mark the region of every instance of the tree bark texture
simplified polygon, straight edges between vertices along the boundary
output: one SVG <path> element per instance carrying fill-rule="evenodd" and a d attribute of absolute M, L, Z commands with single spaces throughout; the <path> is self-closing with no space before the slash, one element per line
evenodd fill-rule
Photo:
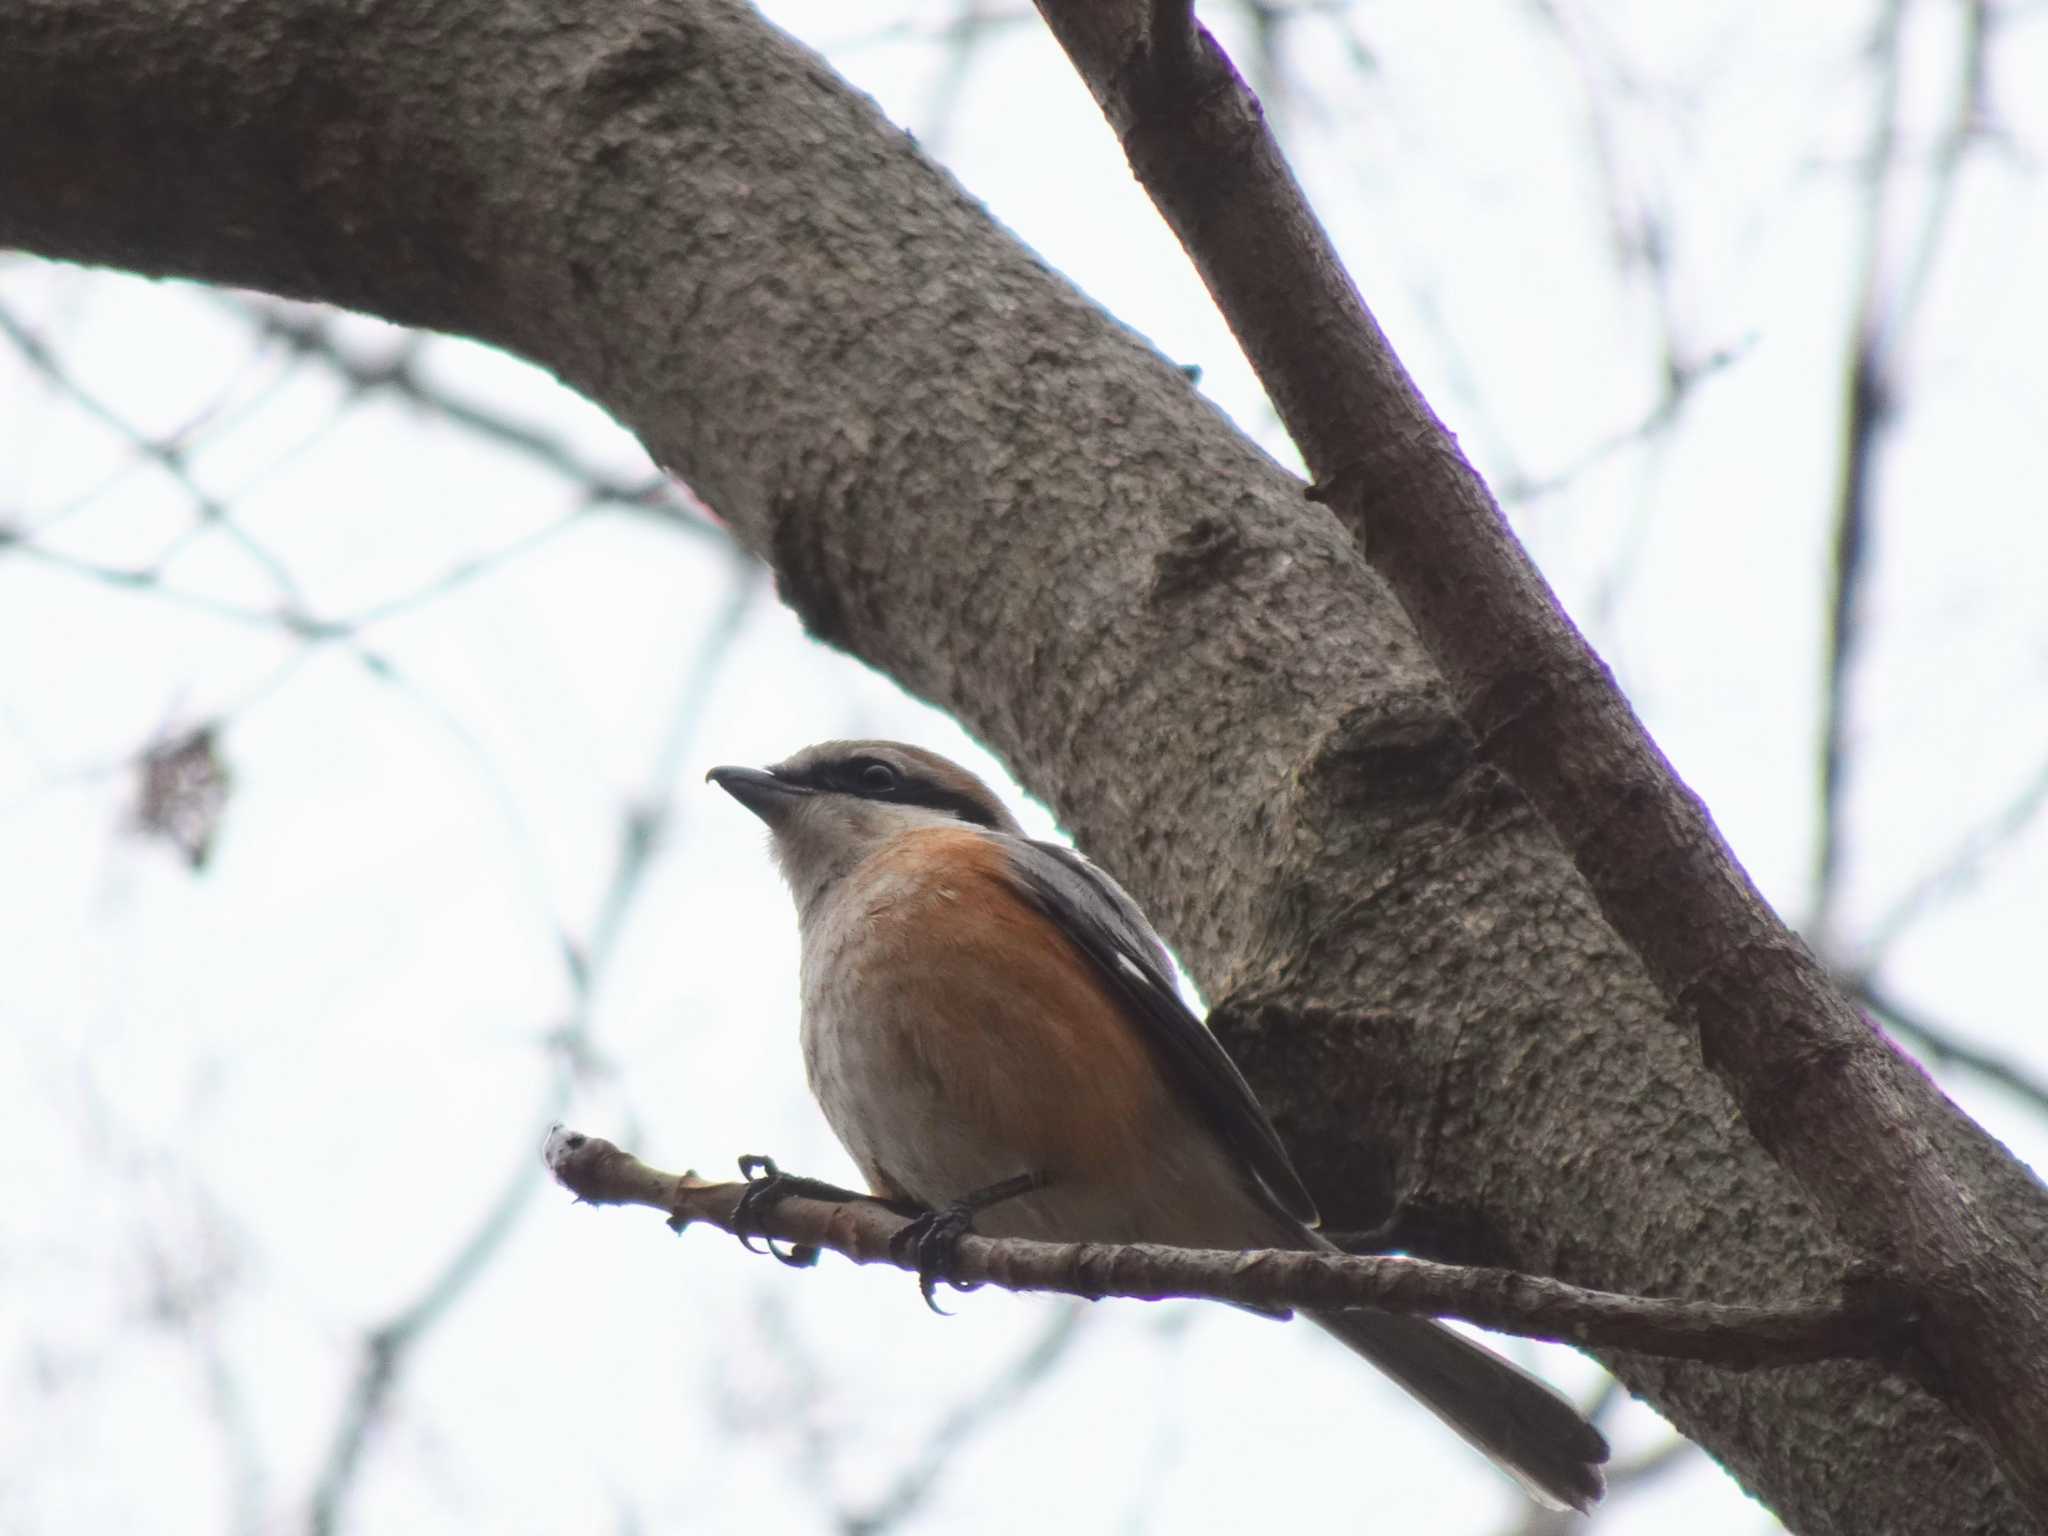
<path fill-rule="evenodd" d="M 537 361 L 609 408 L 776 568 L 783 596 L 813 629 L 966 721 L 1147 906 L 1215 1004 L 1216 1025 L 1275 1115 L 1333 1229 L 1369 1227 L 1399 1209 L 1394 1235 L 1420 1255 L 1546 1273 L 1595 1289 L 1766 1304 L 1833 1292 L 1851 1255 L 1751 1135 L 1544 823 L 1482 756 L 1407 621 L 1336 518 L 1246 440 L 1165 361 L 1040 264 L 818 60 L 727 0 L 266 4 L 251 0 L 12 0 L 0 17 L 0 243 L 58 257 L 325 300 L 495 343 Z M 1854 1363 L 1744 1375 L 1615 1353 L 1606 1362 L 1800 1531 L 2030 1530 L 1978 1439 L 1946 1408 L 1897 1376 Z"/>

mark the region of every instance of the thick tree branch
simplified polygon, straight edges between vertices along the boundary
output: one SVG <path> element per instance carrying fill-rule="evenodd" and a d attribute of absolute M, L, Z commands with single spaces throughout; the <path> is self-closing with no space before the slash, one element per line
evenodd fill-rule
<path fill-rule="evenodd" d="M 1636 951 L 1741 1107 L 1748 1128 L 1862 1251 L 1902 1271 L 1924 1306 L 1923 1338 L 1940 1392 L 1982 1433 L 2036 1518 L 2048 1518 L 2048 1305 L 2041 1282 L 2048 1250 L 2042 1190 L 2016 1162 L 1987 1182 L 1982 1133 L 1866 1024 L 1752 885 L 1706 813 L 1647 736 L 1609 672 L 1566 617 L 1450 435 L 1416 391 L 1302 196 L 1250 93 L 1212 38 L 1194 26 L 1161 37 L 1152 28 L 1177 24 L 1178 7 L 1134 1 L 1039 0 L 1040 7 L 1115 128 L 1135 172 L 1193 260 L 1258 373 L 1317 482 L 1311 494 L 1337 513 L 1394 591 L 1454 690 L 1483 756 L 1506 772 L 1552 826 L 1614 927 Z"/>
<path fill-rule="evenodd" d="M 1875 1285 L 1859 1285 L 1843 1300 L 1770 1307 L 1616 1295 L 1512 1271 L 1443 1265 L 1418 1259 L 1272 1250 L 1226 1251 L 1147 1245 L 1061 1244 L 970 1235 L 962 1239 L 949 1280 L 964 1287 L 989 1283 L 1017 1292 L 1052 1292 L 1088 1299 L 1197 1299 L 1294 1308 L 1370 1307 L 1390 1312 L 1454 1319 L 1521 1336 L 1585 1347 L 1620 1349 L 1744 1370 L 1844 1359 L 1874 1359 L 1902 1333 L 1900 1317 Z M 642 1205 L 667 1212 L 676 1230 L 696 1221 L 739 1235 L 736 1207 L 747 1186 L 655 1170 L 610 1142 L 555 1126 L 542 1153 L 556 1180 L 585 1203 Z M 913 1272 L 917 1264 L 891 1247 L 910 1219 L 870 1200 L 836 1202 L 792 1196 L 761 1212 L 747 1234 L 834 1252 L 859 1264 L 886 1264 Z"/>

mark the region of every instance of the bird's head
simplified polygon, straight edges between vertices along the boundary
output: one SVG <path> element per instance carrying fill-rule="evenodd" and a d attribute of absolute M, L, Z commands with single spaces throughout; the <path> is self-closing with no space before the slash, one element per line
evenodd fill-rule
<path fill-rule="evenodd" d="M 974 774 L 934 752 L 897 742 L 864 740 L 817 743 L 766 769 L 720 765 L 706 775 L 768 825 L 776 858 L 802 911 L 892 837 L 920 826 L 963 824 L 1020 837 L 1022 828 L 994 792 Z"/>

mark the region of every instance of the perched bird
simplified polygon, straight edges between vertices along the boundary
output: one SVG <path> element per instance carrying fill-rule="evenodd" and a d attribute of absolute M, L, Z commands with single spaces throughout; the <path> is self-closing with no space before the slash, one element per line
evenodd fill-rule
<path fill-rule="evenodd" d="M 715 767 L 707 776 L 765 822 L 800 918 L 803 1051 L 810 1085 L 828 1121 L 878 1197 L 937 1210 L 1001 1187 L 1025 1190 L 979 1211 L 975 1228 L 986 1236 L 1224 1248 L 1326 1249 L 1313 1204 L 1267 1116 L 1225 1051 L 1179 998 L 1164 945 L 1120 886 L 1074 851 L 1028 838 L 1000 800 L 973 774 L 922 748 L 880 741 L 829 741 L 769 768 Z M 1607 1443 L 1569 1403 L 1533 1377 L 1436 1322 L 1363 1310 L 1310 1313 L 1314 1321 L 1384 1371 L 1546 1505 L 1586 1510 L 1602 1495 Z"/>

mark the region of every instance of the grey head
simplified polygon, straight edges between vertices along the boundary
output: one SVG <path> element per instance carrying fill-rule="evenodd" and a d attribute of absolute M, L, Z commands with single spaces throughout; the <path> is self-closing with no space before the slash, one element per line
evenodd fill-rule
<path fill-rule="evenodd" d="M 954 824 L 1021 838 L 1024 831 L 993 791 L 979 777 L 936 753 L 907 744 L 880 740 L 844 740 L 817 743 L 766 769 L 726 766 L 712 768 L 707 776 L 768 825 L 776 858 L 801 912 L 807 911 L 845 875 L 892 837 L 915 826 Z"/>

